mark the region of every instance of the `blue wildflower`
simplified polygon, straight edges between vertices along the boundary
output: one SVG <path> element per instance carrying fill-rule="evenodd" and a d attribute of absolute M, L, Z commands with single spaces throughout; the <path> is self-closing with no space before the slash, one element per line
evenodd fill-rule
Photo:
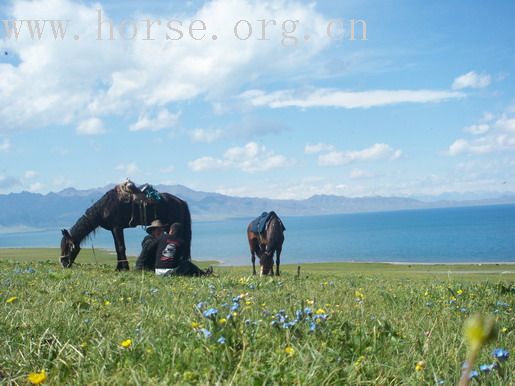
<path fill-rule="evenodd" d="M 223 336 L 221 337 L 217 340 L 218 343 L 223 345 L 224 344 L 226 343 L 226 340 Z"/>
<path fill-rule="evenodd" d="M 199 331 L 203 334 L 205 338 L 210 338 L 212 335 L 212 333 L 208 330 L 204 328 L 201 328 Z"/>
<path fill-rule="evenodd" d="M 217 309 L 213 308 L 211 308 L 203 312 L 203 316 L 207 318 L 215 318 L 218 313 Z"/>
<path fill-rule="evenodd" d="M 485 365 L 480 365 L 480 372 L 484 373 L 488 373 L 495 369 L 498 366 L 496 365 L 498 364 L 494 363 L 489 365 L 483 364 Z"/>
<path fill-rule="evenodd" d="M 150 291 L 153 295 L 154 294 L 158 292 L 158 289 L 156 288 L 151 288 Z"/>
<path fill-rule="evenodd" d="M 199 302 L 196 306 L 196 308 L 200 310 L 204 307 L 205 303 L 203 302 Z"/>
<path fill-rule="evenodd" d="M 296 318 L 299 322 L 303 317 L 303 312 L 300 310 L 296 310 L 295 315 L 296 313 Z"/>
<path fill-rule="evenodd" d="M 316 330 L 316 326 L 317 327 L 315 322 L 311 322 L 310 325 L 309 331 L 312 332 L 314 332 Z"/>
<path fill-rule="evenodd" d="M 310 307 L 306 307 L 305 309 L 304 307 L 304 314 L 308 315 L 306 316 L 311 316 L 313 313 L 312 309 Z"/>
<path fill-rule="evenodd" d="M 235 297 L 233 297 L 232 302 L 235 303 L 239 303 L 240 299 L 241 301 L 241 296 L 239 295 Z"/>
<path fill-rule="evenodd" d="M 472 370 L 469 375 L 469 379 L 474 379 L 478 377 L 479 375 L 478 371 L 474 370 Z"/>
<path fill-rule="evenodd" d="M 233 304 L 230 309 L 233 312 L 235 312 L 239 310 L 240 308 L 240 304 L 238 303 L 233 303 Z"/>
<path fill-rule="evenodd" d="M 221 307 L 226 308 L 230 307 L 231 306 L 227 303 L 223 303 L 221 306 Z"/>
<path fill-rule="evenodd" d="M 496 304 L 497 307 L 500 307 L 509 308 L 509 304 L 501 301 L 497 301 Z"/>
<path fill-rule="evenodd" d="M 248 286 L 249 289 L 254 290 L 256 288 L 254 284 L 250 283 Z"/>
<path fill-rule="evenodd" d="M 493 357 L 499 361 L 499 362 L 503 362 L 507 360 L 509 357 L 509 351 L 506 350 L 502 348 L 497 348 L 499 349 L 495 349 L 492 353 Z"/>
<path fill-rule="evenodd" d="M 461 307 L 463 308 L 460 308 L 460 312 L 464 313 L 468 313 L 468 311 L 465 307 Z"/>
<path fill-rule="evenodd" d="M 246 319 L 244 322 L 246 326 L 250 325 L 251 324 L 251 320 L 250 319 Z"/>

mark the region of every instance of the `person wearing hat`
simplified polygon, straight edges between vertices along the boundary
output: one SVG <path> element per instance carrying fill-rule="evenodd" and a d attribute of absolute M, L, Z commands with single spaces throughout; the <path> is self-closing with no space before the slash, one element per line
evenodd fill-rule
<path fill-rule="evenodd" d="M 156 219 L 145 229 L 148 234 L 143 240 L 141 244 L 142 248 L 141 252 L 136 262 L 136 270 L 154 270 L 155 266 L 155 260 L 156 252 L 159 242 L 163 235 L 165 229 L 167 225 L 163 224 L 159 219 Z"/>
<path fill-rule="evenodd" d="M 211 266 L 207 270 L 203 270 L 191 262 L 185 252 L 185 243 L 183 239 L 183 225 L 180 223 L 175 223 L 171 225 L 169 233 L 160 238 L 155 257 L 155 271 L 156 275 L 163 276 L 181 275 L 188 276 L 200 276 L 209 275 L 213 273 Z"/>

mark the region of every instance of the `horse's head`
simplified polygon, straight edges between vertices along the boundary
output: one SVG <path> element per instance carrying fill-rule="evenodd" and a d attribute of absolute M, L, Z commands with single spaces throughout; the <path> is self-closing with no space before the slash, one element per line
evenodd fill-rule
<path fill-rule="evenodd" d="M 269 275 L 271 272 L 273 268 L 274 261 L 273 260 L 274 251 L 269 251 L 268 246 L 260 256 L 261 275 Z"/>
<path fill-rule="evenodd" d="M 76 257 L 80 251 L 80 245 L 76 244 L 67 229 L 62 229 L 62 233 L 63 237 L 61 241 L 61 254 L 60 259 L 61 263 L 64 268 L 70 268 L 72 265 Z"/>

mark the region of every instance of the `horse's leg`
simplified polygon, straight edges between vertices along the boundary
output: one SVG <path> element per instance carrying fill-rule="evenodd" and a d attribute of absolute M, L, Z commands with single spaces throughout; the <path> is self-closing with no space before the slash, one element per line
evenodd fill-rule
<path fill-rule="evenodd" d="M 280 262 L 280 256 L 282 251 L 282 247 L 279 247 L 276 251 L 276 275 L 279 276 L 280 276 L 280 268 L 279 270 Z"/>
<path fill-rule="evenodd" d="M 129 266 L 128 261 L 126 255 L 126 248 L 125 246 L 123 228 L 116 227 L 112 229 L 112 233 L 115 245 L 117 256 L 117 260 L 118 260 L 116 269 L 119 271 L 125 270 L 129 270 Z"/>

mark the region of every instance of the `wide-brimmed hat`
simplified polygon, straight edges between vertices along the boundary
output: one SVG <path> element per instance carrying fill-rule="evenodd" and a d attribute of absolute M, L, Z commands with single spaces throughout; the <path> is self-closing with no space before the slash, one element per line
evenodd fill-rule
<path fill-rule="evenodd" d="M 154 228 L 163 228 L 167 227 L 167 224 L 162 224 L 162 222 L 158 219 L 154 220 L 153 220 L 150 225 L 146 228 L 146 232 L 150 234 Z"/>

